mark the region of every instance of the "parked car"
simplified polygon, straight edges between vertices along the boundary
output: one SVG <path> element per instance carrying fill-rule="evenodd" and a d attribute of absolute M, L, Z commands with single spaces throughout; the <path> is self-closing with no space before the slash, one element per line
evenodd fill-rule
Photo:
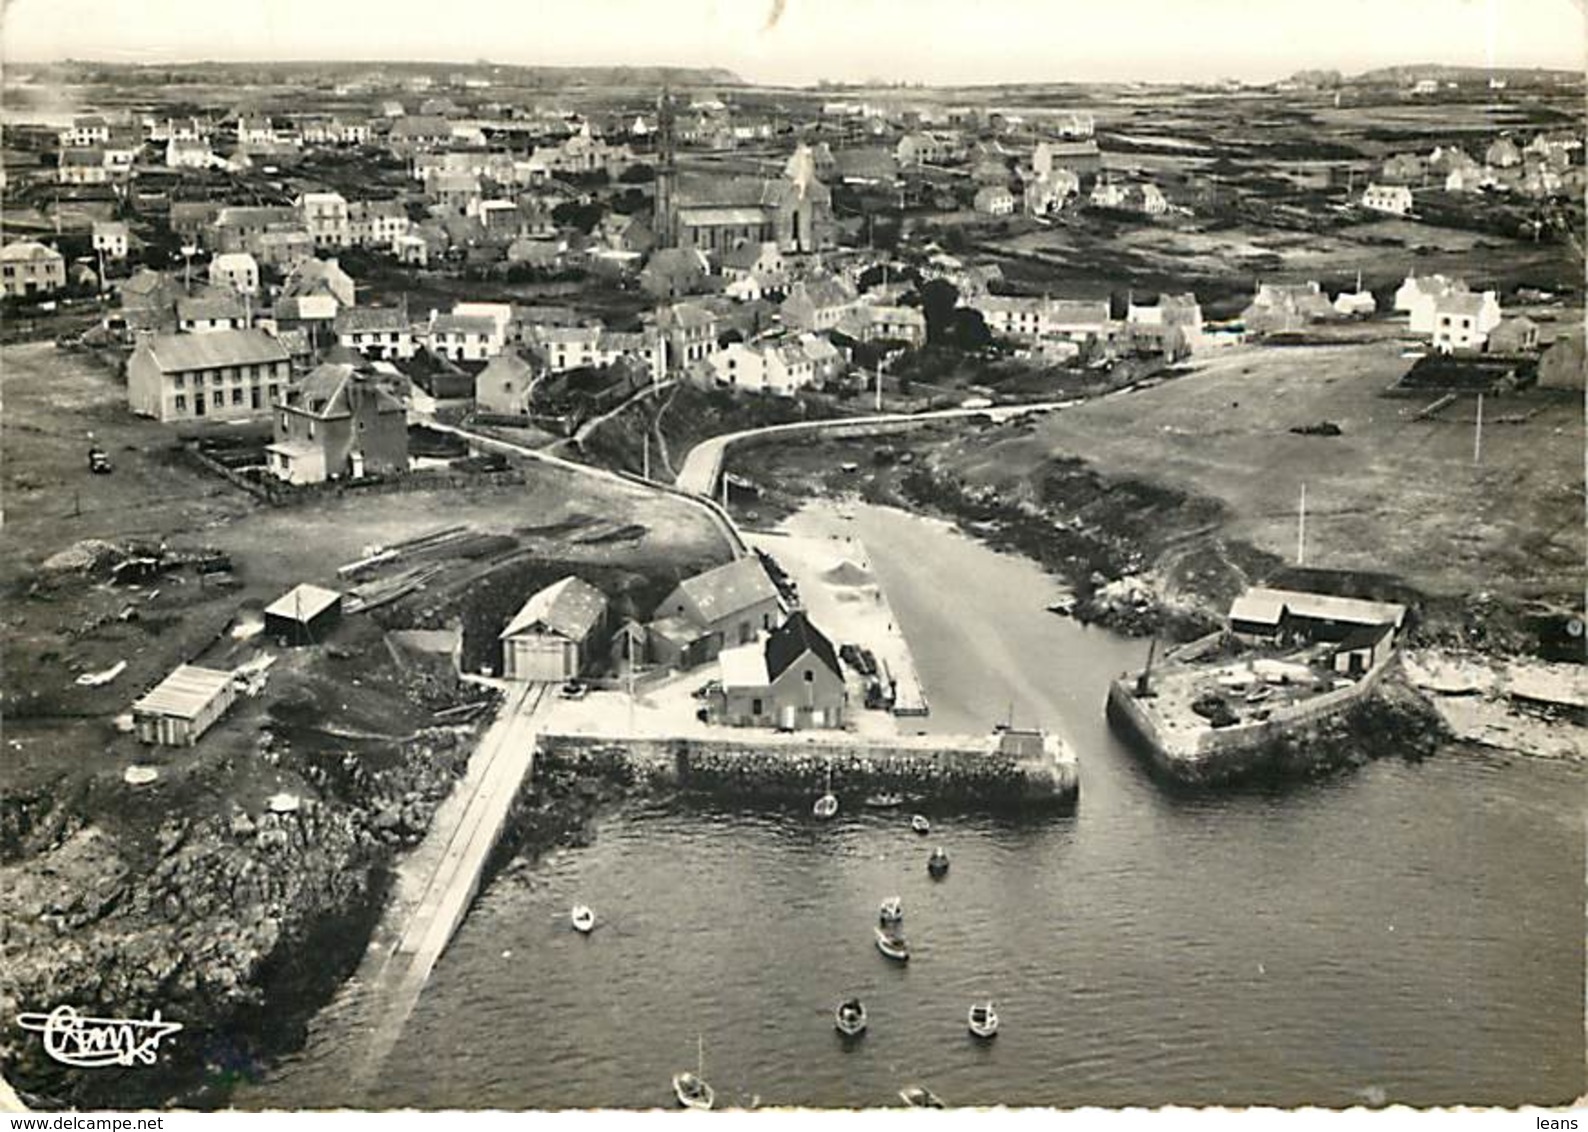
<path fill-rule="evenodd" d="M 588 686 L 577 680 L 569 680 L 561 686 L 559 693 L 563 698 L 576 700 L 584 698 L 588 691 Z"/>
<path fill-rule="evenodd" d="M 88 454 L 88 468 L 92 474 L 110 474 L 113 469 L 107 453 L 98 447 L 90 447 Z"/>

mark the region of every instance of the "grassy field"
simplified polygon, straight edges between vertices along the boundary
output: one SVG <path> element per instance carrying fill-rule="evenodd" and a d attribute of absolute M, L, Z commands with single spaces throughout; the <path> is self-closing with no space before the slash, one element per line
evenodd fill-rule
<path fill-rule="evenodd" d="M 1412 420 L 1425 401 L 1384 398 L 1379 394 L 1409 365 L 1393 341 L 1346 346 L 1233 348 L 1199 364 L 1195 373 L 1144 391 L 1105 398 L 1052 416 L 1034 429 L 962 450 L 954 466 L 970 482 L 996 483 L 1029 478 L 1054 456 L 1081 457 L 1104 476 L 1133 478 L 1220 501 L 1228 511 L 1222 534 L 1294 562 L 1297 543 L 1297 513 L 1302 485 L 1307 485 L 1307 565 L 1393 573 L 1430 594 L 1580 595 L 1584 584 L 1583 414 L 1580 395 L 1535 391 L 1487 402 L 1481 464 L 1473 462 L 1475 404 L 1455 404 L 1432 420 Z M 1290 428 L 1332 420 L 1344 431 L 1337 437 L 1295 435 Z M 1515 415 L 1529 415 L 1525 423 L 1503 421 Z"/>

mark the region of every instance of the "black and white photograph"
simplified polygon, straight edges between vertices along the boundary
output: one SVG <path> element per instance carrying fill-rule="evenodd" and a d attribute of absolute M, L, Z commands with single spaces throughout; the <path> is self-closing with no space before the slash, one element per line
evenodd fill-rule
<path fill-rule="evenodd" d="M 589 0 L 575 5 L 487 0 L 5 0 L 0 19 L 0 1101 L 15 1129 L 32 1113 L 948 1110 L 1321 1109 L 1333 1124 L 1391 1110 L 1492 1109 L 1514 1128 L 1576 1128 L 1588 1115 L 1588 675 L 1584 313 L 1588 14 L 1581 0 Z"/>

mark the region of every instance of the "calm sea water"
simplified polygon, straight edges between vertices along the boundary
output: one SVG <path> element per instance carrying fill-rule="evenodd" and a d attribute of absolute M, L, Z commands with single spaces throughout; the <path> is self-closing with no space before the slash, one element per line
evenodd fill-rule
<path fill-rule="evenodd" d="M 992 553 L 945 528 L 881 509 L 859 508 L 852 524 L 821 511 L 799 517 L 804 530 L 859 533 L 913 645 L 933 703 L 932 729 L 983 731 L 1006 716 L 1062 731 L 1081 753 L 1081 801 L 1074 815 L 1022 822 L 936 814 L 931 838 L 913 835 L 903 814 L 865 811 L 850 797 L 836 822 L 818 825 L 805 812 L 634 805 L 604 820 L 595 844 L 501 876 L 484 895 L 438 967 L 371 1100 L 378 1105 L 479 1108 L 642 1107 L 670 1105 L 670 1074 L 695 1065 L 698 1037 L 721 1104 L 868 1106 L 895 1103 L 899 1087 L 921 1082 L 953 1103 L 1030 1105 L 1563 1103 L 1584 1091 L 1584 771 L 1575 767 L 1452 753 L 1416 766 L 1389 759 L 1322 783 L 1184 798 L 1164 792 L 1108 730 L 1101 711 L 1107 679 L 1140 659 L 1145 647 L 1042 612 L 1052 584 L 1028 562 Z M 337 1093 L 335 1027 L 277 1071 L 260 1103 L 326 1106 L 358 1101 Z M 871 944 L 878 901 L 901 894 L 914 955 L 907 968 L 888 963 Z M 870 1033 L 847 1049 L 831 1025 L 833 1005 L 853 993 L 868 1004 Z M 985 1046 L 965 1033 L 967 1006 L 986 997 L 998 1002 L 1003 1030 Z M 567 929 L 567 908 L 589 902 L 604 922 L 588 939 Z M 931 843 L 950 850 L 952 871 L 934 884 L 923 867 Z"/>

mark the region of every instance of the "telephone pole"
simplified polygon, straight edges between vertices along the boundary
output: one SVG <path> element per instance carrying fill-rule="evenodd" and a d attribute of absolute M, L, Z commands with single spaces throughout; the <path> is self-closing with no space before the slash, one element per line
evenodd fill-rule
<path fill-rule="evenodd" d="M 1483 395 L 1480 391 L 1477 397 L 1477 405 L 1473 453 L 1473 463 L 1477 466 L 1481 461 L 1482 430 L 1483 422 Z"/>
<path fill-rule="evenodd" d="M 1303 482 L 1300 493 L 1300 504 L 1298 520 L 1297 567 L 1303 566 L 1305 562 L 1305 532 L 1306 510 L 1306 488 Z"/>

